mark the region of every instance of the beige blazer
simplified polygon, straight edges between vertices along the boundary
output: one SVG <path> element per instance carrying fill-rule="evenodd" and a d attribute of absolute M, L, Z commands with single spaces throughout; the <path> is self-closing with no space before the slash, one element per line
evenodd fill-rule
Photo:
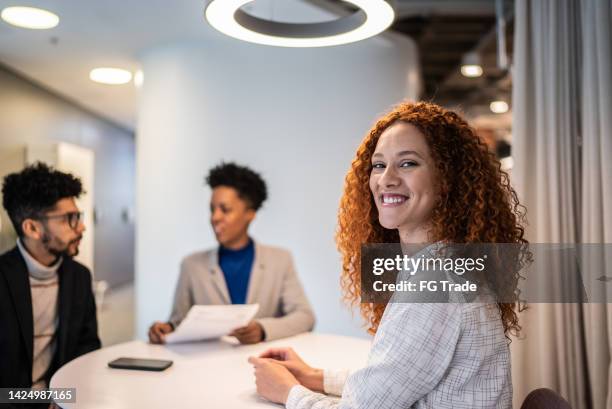
<path fill-rule="evenodd" d="M 255 242 L 255 255 L 247 291 L 247 304 L 258 303 L 260 308 L 254 319 L 264 328 L 266 341 L 286 337 L 311 330 L 315 321 L 314 315 L 297 275 L 291 255 L 288 250 L 264 245 Z M 181 264 L 181 270 L 176 289 L 172 313 L 169 321 L 176 327 L 184 318 L 192 305 L 229 305 L 231 301 L 223 273 L 218 263 L 218 248 L 194 253 L 184 258 Z"/>

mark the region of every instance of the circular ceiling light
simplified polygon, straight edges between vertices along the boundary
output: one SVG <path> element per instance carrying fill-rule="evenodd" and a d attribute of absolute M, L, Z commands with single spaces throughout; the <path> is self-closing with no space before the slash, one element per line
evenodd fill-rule
<path fill-rule="evenodd" d="M 497 113 L 499 114 L 508 112 L 509 108 L 509 107 L 508 103 L 502 100 L 498 100 L 490 103 L 490 109 L 493 113 Z"/>
<path fill-rule="evenodd" d="M 3 20 L 12 25 L 19 27 L 31 29 L 49 29 L 58 25 L 59 21 L 59 17 L 55 14 L 49 11 L 42 9 L 30 7 L 16 7 L 8 7 L 3 9 L 0 16 Z"/>
<path fill-rule="evenodd" d="M 117 68 L 108 68 L 99 68 L 93 69 L 90 73 L 89 77 L 92 81 L 104 84 L 115 85 L 125 84 L 131 81 L 132 77 L 132 73 L 126 70 Z"/>
<path fill-rule="evenodd" d="M 391 0 L 344 0 L 359 8 L 356 13 L 331 21 L 315 23 L 291 23 L 277 22 L 256 17 L 241 10 L 241 7 L 254 0 L 212 0 L 206 8 L 205 15 L 208 22 L 217 30 L 227 35 L 244 41 L 273 46 L 292 47 L 318 47 L 331 46 L 356 42 L 376 35 L 387 29 L 392 23 L 396 14 L 390 4 Z"/>

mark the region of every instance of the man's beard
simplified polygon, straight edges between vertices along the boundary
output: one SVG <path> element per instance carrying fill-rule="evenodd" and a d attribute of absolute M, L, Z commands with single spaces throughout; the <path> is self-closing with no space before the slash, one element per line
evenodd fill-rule
<path fill-rule="evenodd" d="M 75 247 L 75 251 L 71 254 L 69 251 L 70 246 L 76 243 L 82 239 L 82 235 L 80 235 L 66 244 L 63 248 L 59 249 L 53 246 L 53 238 L 46 232 L 44 232 L 42 238 L 42 243 L 46 250 L 57 258 L 64 257 L 71 258 L 76 256 L 79 254 L 79 250 L 78 246 Z"/>

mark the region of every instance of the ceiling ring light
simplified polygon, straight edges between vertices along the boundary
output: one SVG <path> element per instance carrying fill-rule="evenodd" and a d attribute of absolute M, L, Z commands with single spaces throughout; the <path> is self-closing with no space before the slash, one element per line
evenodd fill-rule
<path fill-rule="evenodd" d="M 205 16 L 210 25 L 219 31 L 229 36 L 245 41 L 266 45 L 288 47 L 319 47 L 339 45 L 359 41 L 376 35 L 387 29 L 393 22 L 395 15 L 391 0 L 343 0 L 356 6 L 359 10 L 350 15 L 335 20 L 316 23 L 290 23 L 273 21 L 260 18 L 241 10 L 242 6 L 254 0 L 212 0 L 205 9 Z"/>

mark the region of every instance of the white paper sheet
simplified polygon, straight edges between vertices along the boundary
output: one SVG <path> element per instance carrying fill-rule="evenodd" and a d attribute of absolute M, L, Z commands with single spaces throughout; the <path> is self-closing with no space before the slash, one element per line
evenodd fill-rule
<path fill-rule="evenodd" d="M 247 305 L 196 305 L 192 306 L 184 320 L 179 325 L 172 333 L 166 335 L 165 339 L 168 344 L 174 343 L 214 339 L 226 335 L 235 329 L 246 325 L 253 319 L 259 308 L 259 304 L 249 304 Z"/>

